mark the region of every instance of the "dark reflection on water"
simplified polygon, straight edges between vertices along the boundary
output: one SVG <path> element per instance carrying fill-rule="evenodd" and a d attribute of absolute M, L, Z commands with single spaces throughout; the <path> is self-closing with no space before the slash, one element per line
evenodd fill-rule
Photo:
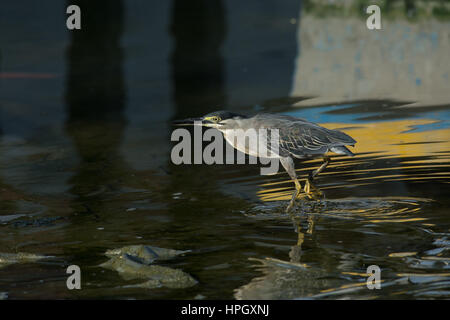
<path fill-rule="evenodd" d="M 86 14 L 83 18 L 84 27 L 88 30 L 94 30 L 89 32 L 71 33 L 71 42 L 67 51 L 68 68 L 67 77 L 67 113 L 66 128 L 81 159 L 75 175 L 68 181 L 71 186 L 71 193 L 75 195 L 75 210 L 95 214 L 103 211 L 102 189 L 113 190 L 119 188 L 118 183 L 128 170 L 118 150 L 121 142 L 126 122 L 124 112 L 126 100 L 123 75 L 123 51 L 120 44 L 121 36 L 123 32 L 123 1 L 111 1 L 106 4 L 89 1 L 80 1 L 78 5 L 86 9 Z"/>
<path fill-rule="evenodd" d="M 174 49 L 171 57 L 173 90 L 176 110 L 174 116 L 175 120 L 189 117 L 193 114 L 205 114 L 209 112 L 212 106 L 222 109 L 226 104 L 224 85 L 224 63 L 221 51 L 226 34 L 225 10 L 222 1 L 217 0 L 211 1 L 198 0 L 189 2 L 178 0 L 173 3 L 170 27 L 170 32 L 174 40 Z"/>
<path fill-rule="evenodd" d="M 39 262 L 0 266 L 0 294 L 7 291 L 10 298 L 91 298 L 192 299 L 235 298 L 239 299 L 448 298 L 450 285 L 449 180 L 450 168 L 448 71 L 445 65 L 448 45 L 441 21 L 425 25 L 420 34 L 415 23 L 405 19 L 387 21 L 399 34 L 384 32 L 385 38 L 359 28 L 359 18 L 332 18 L 327 29 L 309 1 L 306 14 L 288 0 L 275 6 L 272 1 L 176 1 L 168 2 L 124 1 L 101 2 L 77 1 L 83 9 L 82 32 L 57 31 L 64 25 L 63 4 L 48 5 L 38 18 L 30 7 L 23 11 L 11 3 L 1 21 L 17 31 L 13 37 L 0 27 L 0 37 L 9 40 L 2 44 L 0 88 L 2 94 L 0 155 L 0 253 L 28 252 L 53 257 Z M 348 133 L 357 140 L 354 158 L 333 156 L 331 164 L 316 181 L 327 197 L 323 201 L 301 203 L 291 216 L 283 213 L 294 187 L 284 171 L 272 176 L 259 176 L 259 167 L 250 165 L 173 165 L 170 160 L 171 119 L 200 115 L 222 107 L 250 114 L 260 110 L 299 116 Z M 199 283 L 187 289 L 152 289 L 122 288 L 130 284 L 113 271 L 100 268 L 106 250 L 138 244 L 192 251 L 162 264 L 191 274 Z M 82 268 L 82 291 L 67 291 L 65 268 L 74 263 Z M 368 290 L 365 284 L 367 266 L 377 265 L 381 267 L 382 290 Z M 320 164 L 319 159 L 296 163 L 301 178 Z M 35 21 L 36 33 L 18 25 L 17 21 Z M 382 52 L 382 65 L 378 56 L 364 57 L 372 52 Z M 33 56 L 26 53 L 31 47 Z"/>

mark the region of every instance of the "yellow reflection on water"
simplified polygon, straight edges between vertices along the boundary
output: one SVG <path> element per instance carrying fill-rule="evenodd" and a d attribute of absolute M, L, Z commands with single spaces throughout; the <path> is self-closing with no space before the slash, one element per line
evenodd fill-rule
<path fill-rule="evenodd" d="M 355 154 L 368 152 L 383 153 L 390 155 L 397 155 L 401 157 L 422 156 L 430 155 L 436 152 L 450 151 L 450 129 L 442 129 L 427 131 L 410 131 L 417 126 L 430 125 L 437 122 L 436 120 L 421 119 L 419 120 L 406 120 L 370 123 L 361 125 L 355 128 L 343 129 L 349 134 L 358 142 L 352 150 Z M 336 124 L 325 124 L 322 126 L 332 129 L 338 129 L 348 127 L 348 125 Z M 434 162 L 439 159 L 433 159 L 429 162 Z M 446 158 L 449 163 L 449 155 Z"/>
<path fill-rule="evenodd" d="M 325 128 L 342 130 L 352 136 L 357 142 L 354 148 L 349 147 L 355 154 L 355 158 L 341 157 L 336 157 L 318 179 L 320 184 L 321 176 L 336 175 L 336 185 L 319 187 L 323 190 L 342 187 L 343 179 L 345 177 L 345 186 L 366 186 L 377 182 L 435 180 L 446 182 L 450 178 L 448 170 L 443 170 L 450 167 L 450 129 L 446 128 L 427 131 L 413 131 L 417 126 L 432 125 L 438 121 L 430 119 L 409 119 L 403 120 L 358 124 L 353 126 L 348 124 L 336 123 L 322 124 Z M 263 201 L 270 201 L 289 200 L 292 194 L 293 186 L 291 180 L 285 175 L 285 179 L 262 184 L 262 190 L 258 191 L 259 198 Z M 298 178 L 304 178 L 306 174 L 320 165 L 321 159 L 296 163 Z M 372 162 L 375 160 L 386 159 L 387 167 L 373 167 Z M 433 168 L 436 172 L 421 172 L 419 171 Z M 282 169 L 281 174 L 285 174 Z"/>

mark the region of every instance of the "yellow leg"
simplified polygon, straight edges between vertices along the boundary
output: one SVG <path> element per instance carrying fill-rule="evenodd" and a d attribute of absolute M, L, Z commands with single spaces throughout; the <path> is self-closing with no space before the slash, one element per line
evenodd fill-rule
<path fill-rule="evenodd" d="M 296 195 L 296 199 L 304 198 L 307 196 L 303 193 L 302 192 L 302 188 L 300 182 L 299 183 L 297 179 L 296 184 L 296 189 L 297 191 Z"/>
<path fill-rule="evenodd" d="M 311 199 L 320 199 L 323 195 L 322 191 L 315 186 L 309 178 L 307 180 L 306 178 L 304 190 L 306 194 L 307 197 Z"/>
<path fill-rule="evenodd" d="M 309 177 L 306 180 L 304 190 L 308 198 L 313 199 L 319 199 L 323 197 L 323 193 L 312 183 L 313 179 L 325 169 L 330 162 L 330 158 L 326 156 L 324 158 L 324 162 L 318 169 L 311 173 Z"/>
<path fill-rule="evenodd" d="M 301 192 L 301 186 L 300 182 L 296 179 L 294 181 L 296 189 L 297 192 Z"/>
<path fill-rule="evenodd" d="M 286 210 L 286 212 L 290 212 L 294 205 L 296 199 L 301 197 L 302 187 L 300 182 L 295 177 L 294 181 L 296 190 L 294 192 L 290 202 Z"/>

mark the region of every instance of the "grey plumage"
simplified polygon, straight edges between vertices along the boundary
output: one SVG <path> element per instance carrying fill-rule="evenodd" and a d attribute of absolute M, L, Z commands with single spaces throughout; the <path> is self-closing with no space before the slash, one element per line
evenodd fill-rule
<path fill-rule="evenodd" d="M 279 135 L 279 152 L 281 157 L 293 156 L 300 159 L 309 158 L 322 155 L 329 151 L 350 156 L 354 155 L 349 149 L 344 146 L 349 145 L 353 145 L 357 142 L 348 135 L 337 130 L 332 130 L 322 127 L 317 124 L 304 119 L 281 115 L 262 113 L 250 118 L 244 119 L 239 121 L 246 122 L 250 122 L 248 125 L 253 128 L 278 129 Z"/>
<path fill-rule="evenodd" d="M 356 142 L 352 137 L 338 130 L 331 130 L 304 119 L 283 115 L 263 113 L 250 117 L 226 111 L 217 111 L 199 118 L 191 118 L 176 122 L 176 124 L 195 124 L 220 130 L 223 134 L 225 139 L 235 148 L 250 155 L 258 156 L 258 148 L 259 142 L 249 145 L 237 142 L 235 131 L 253 129 L 258 135 L 259 141 L 266 141 L 266 148 L 273 152 L 267 157 L 280 159 L 279 160 L 295 184 L 296 189 L 288 206 L 287 212 L 293 207 L 295 199 L 301 196 L 302 187 L 297 178 L 293 158 L 303 159 L 319 157 L 324 157 L 324 163 L 307 177 L 303 190 L 308 198 L 316 199 L 324 195 L 313 183 L 314 178 L 322 172 L 330 162 L 330 158 L 325 154 L 330 151 L 339 154 L 351 156 L 355 155 L 345 146 L 349 145 L 353 146 Z M 278 139 L 273 139 L 274 132 L 278 132 Z M 272 140 L 277 143 L 272 146 Z"/>

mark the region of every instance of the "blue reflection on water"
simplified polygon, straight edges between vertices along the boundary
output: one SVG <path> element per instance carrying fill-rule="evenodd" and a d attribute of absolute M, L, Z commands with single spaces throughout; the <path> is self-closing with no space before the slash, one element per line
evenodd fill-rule
<path fill-rule="evenodd" d="M 378 121 L 398 121 L 398 118 L 388 119 L 384 118 L 379 120 L 371 119 L 366 119 L 383 113 L 384 112 L 356 112 L 341 114 L 329 113 L 332 111 L 352 108 L 360 104 L 343 104 L 341 105 L 333 105 L 310 108 L 300 108 L 280 113 L 282 114 L 306 119 L 309 121 L 320 123 L 368 123 Z M 423 119 L 436 120 L 436 122 L 425 124 L 418 124 L 408 132 L 418 132 L 445 129 L 450 128 L 450 110 L 441 110 L 439 111 L 433 110 L 422 112 L 418 114 L 413 114 L 414 110 L 408 109 L 405 118 L 416 119 Z M 386 110 L 385 113 L 395 112 L 400 110 Z"/>

